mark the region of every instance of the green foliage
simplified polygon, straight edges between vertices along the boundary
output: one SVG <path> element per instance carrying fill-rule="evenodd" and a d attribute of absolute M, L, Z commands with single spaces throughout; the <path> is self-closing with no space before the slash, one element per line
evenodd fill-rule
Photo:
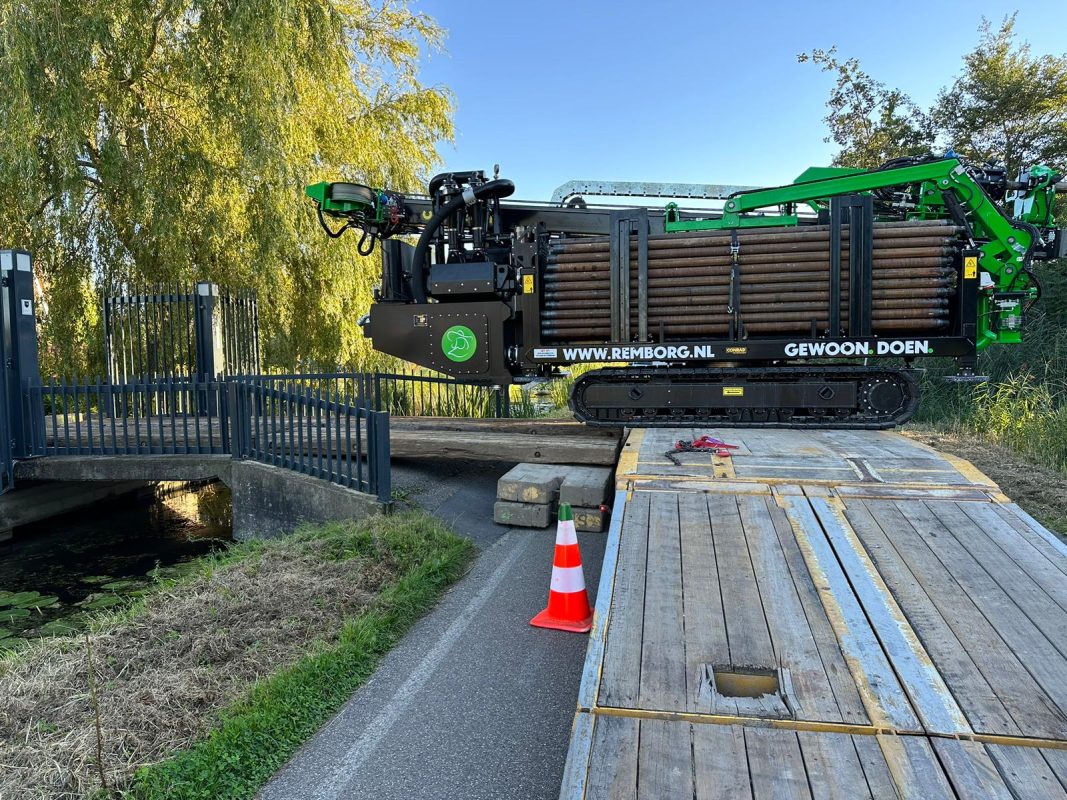
<path fill-rule="evenodd" d="M 1067 55 L 1032 55 L 1029 45 L 1015 41 L 1014 15 L 1005 18 L 996 29 L 983 18 L 976 48 L 964 57 L 962 71 L 950 86 L 942 89 L 935 104 L 927 111 L 921 110 L 902 90 L 888 87 L 862 70 L 857 59 L 838 59 L 835 48 L 799 54 L 799 62 L 811 62 L 837 77 L 827 102 L 829 138 L 841 148 L 835 158 L 835 164 L 865 168 L 875 167 L 890 158 L 950 148 L 975 161 L 997 160 L 1008 167 L 1009 175 L 1036 162 L 1064 169 L 1067 161 Z"/>
<path fill-rule="evenodd" d="M 819 66 L 822 71 L 836 74 L 836 82 L 827 101 L 828 114 L 825 118 L 831 133 L 824 141 L 833 141 L 842 148 L 833 160 L 835 165 L 870 169 L 878 166 L 891 158 L 924 154 L 930 150 L 934 136 L 931 119 L 903 91 L 889 88 L 861 69 L 859 62 L 856 58 L 841 60 L 836 56 L 836 46 L 826 50 L 819 49 L 797 55 L 801 63 L 810 62 Z"/>
<path fill-rule="evenodd" d="M 373 672 L 381 656 L 391 648 L 418 617 L 431 607 L 443 590 L 461 575 L 474 552 L 471 543 L 448 532 L 442 525 L 421 512 L 409 512 L 357 526 L 337 524 L 303 531 L 296 538 L 296 543 L 312 543 L 329 558 L 358 557 L 373 544 L 401 566 L 402 577 L 383 592 L 369 610 L 347 624 L 337 645 L 327 646 L 256 685 L 247 698 L 227 711 L 212 734 L 189 750 L 139 771 L 127 796 L 141 800 L 228 800 L 232 798 L 251 798 L 304 741 L 320 727 Z"/>
<path fill-rule="evenodd" d="M 1009 176 L 1035 163 L 1046 163 L 1062 167 L 1067 153 L 1067 56 L 1033 55 L 1027 43 L 1016 44 L 1014 30 L 1016 15 L 1011 15 L 995 30 L 986 19 L 982 21 L 978 46 L 964 57 L 964 69 L 951 87 L 942 90 L 931 113 L 942 138 L 956 150 L 976 160 L 996 159 L 1008 166 Z"/>
<path fill-rule="evenodd" d="M 0 140 L 0 225 L 7 241 L 34 251 L 44 314 L 42 351 L 45 372 L 85 370 L 87 345 L 98 342 L 97 291 L 116 291 L 129 284 L 201 279 L 260 290 L 267 361 L 289 365 L 303 358 L 332 364 L 358 362 L 366 347 L 354 324 L 366 305 L 378 262 L 357 257 L 354 240 L 331 241 L 322 235 L 301 187 L 322 179 L 346 179 L 408 191 L 420 185 L 436 160 L 435 142 L 452 137 L 451 97 L 445 89 L 420 85 L 417 68 L 420 52 L 440 46 L 444 34 L 427 16 L 410 10 L 404 0 L 301 0 L 297 2 L 188 0 L 149 3 L 139 0 L 0 0 L 0 114 L 6 134 Z"/>

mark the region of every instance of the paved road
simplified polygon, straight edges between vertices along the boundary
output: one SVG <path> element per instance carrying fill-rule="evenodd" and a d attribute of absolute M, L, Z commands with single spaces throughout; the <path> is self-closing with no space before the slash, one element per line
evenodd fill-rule
<path fill-rule="evenodd" d="M 384 660 L 375 675 L 261 792 L 262 800 L 328 800 L 414 798 L 486 800 L 557 798 L 588 637 L 529 627 L 528 620 L 545 605 L 555 532 L 498 527 L 490 521 L 496 480 L 511 465 L 438 461 L 432 465 L 413 464 L 393 470 L 395 484 L 412 490 L 412 498 L 469 537 L 483 550 L 474 568 Z M 594 601 L 605 535 L 580 535 L 587 586 Z"/>

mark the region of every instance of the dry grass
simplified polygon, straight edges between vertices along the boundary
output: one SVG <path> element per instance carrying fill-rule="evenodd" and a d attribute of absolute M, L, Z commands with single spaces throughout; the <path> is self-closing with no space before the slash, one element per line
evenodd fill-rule
<path fill-rule="evenodd" d="M 161 760 L 201 739 L 217 722 L 218 713 L 246 693 L 250 685 L 337 637 L 345 621 L 367 607 L 381 588 L 399 576 L 397 563 L 365 533 L 355 543 L 339 546 L 337 537 L 316 538 L 312 535 L 248 548 L 244 555 L 224 557 L 200 573 L 150 595 L 135 611 L 96 625 L 91 637 L 102 728 L 104 769 L 110 786 L 124 786 L 138 767 Z M 85 640 L 76 638 L 41 641 L 0 663 L 0 798 L 81 798 L 100 788 L 96 759 L 96 741 Z"/>

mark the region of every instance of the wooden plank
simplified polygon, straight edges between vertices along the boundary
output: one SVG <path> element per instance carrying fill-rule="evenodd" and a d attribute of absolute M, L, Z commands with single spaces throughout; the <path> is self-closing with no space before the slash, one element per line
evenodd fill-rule
<path fill-rule="evenodd" d="M 390 425 L 392 429 L 408 428 L 422 430 L 444 430 L 474 432 L 495 432 L 513 434 L 520 434 L 538 437 L 564 435 L 618 441 L 621 437 L 621 429 L 589 426 L 579 422 L 565 419 L 519 418 L 470 418 L 391 416 Z"/>
<path fill-rule="evenodd" d="M 1053 772 L 1041 751 L 1037 748 L 999 745 L 987 745 L 987 750 L 999 769 L 1002 775 L 1017 797 L 1029 800 L 1066 800 L 1067 791 Z"/>
<path fill-rule="evenodd" d="M 901 504 L 890 501 L 868 501 L 866 505 L 891 544 L 893 550 L 909 570 L 995 695 L 997 701 L 991 702 L 987 692 L 969 699 L 967 686 L 980 688 L 980 682 L 965 683 L 957 690 L 959 699 L 966 707 L 976 728 L 991 733 L 1018 733 L 1023 726 L 1030 735 L 1054 737 L 1067 732 L 1064 719 L 998 632 L 912 526 L 909 518 L 912 512 L 911 504 Z M 999 702 L 1016 723 L 1001 729 L 995 727 L 998 719 L 1003 722 L 996 706 Z M 914 611 L 910 604 L 903 609 L 908 615 Z M 949 655 L 950 641 L 940 656 Z M 966 664 L 961 661 L 958 667 L 965 670 Z"/>
<path fill-rule="evenodd" d="M 615 465 L 617 447 L 613 441 L 577 436 L 555 436 L 540 438 L 520 434 L 496 433 L 475 434 L 459 431 L 396 430 L 390 432 L 390 449 L 393 457 L 432 458 L 456 458 L 512 462 L 571 464 Z"/>
<path fill-rule="evenodd" d="M 731 665 L 773 668 L 777 662 L 752 565 L 736 498 L 709 494 L 707 499 L 713 534 L 715 552 L 722 592 Z"/>
<path fill-rule="evenodd" d="M 869 718 L 835 633 L 801 553 L 789 521 L 782 510 L 778 509 L 771 517 L 790 575 L 802 606 L 806 622 L 816 644 L 820 661 L 830 683 L 842 720 L 846 722 L 864 724 L 869 723 Z"/>
<path fill-rule="evenodd" d="M 800 548 L 841 647 L 872 724 L 901 731 L 919 731 L 921 725 L 886 656 L 860 605 L 814 512 L 805 497 L 787 496 L 782 499 Z"/>
<path fill-rule="evenodd" d="M 597 716 L 593 737 L 593 742 L 588 774 L 586 781 L 585 800 L 636 800 L 637 787 L 639 723 L 637 719 L 611 716 Z"/>
<path fill-rule="evenodd" d="M 649 521 L 643 632 L 641 647 L 641 675 L 638 704 L 644 709 L 685 709 L 686 687 L 686 662 L 683 620 L 682 576 L 677 495 L 673 493 L 654 493 L 651 498 Z M 692 600 L 700 602 L 695 595 Z"/>
<path fill-rule="evenodd" d="M 641 649 L 644 614 L 644 594 L 650 497 L 649 493 L 634 493 L 626 508 L 620 540 L 620 552 L 610 613 L 599 701 L 600 705 L 630 708 L 635 707 L 638 701 L 640 682 Z"/>
<path fill-rule="evenodd" d="M 900 796 L 895 785 L 879 741 L 887 736 L 874 736 L 858 735 L 851 737 L 871 795 L 878 800 L 892 799 Z"/>
<path fill-rule="evenodd" d="M 911 800 L 957 800 L 950 783 L 934 753 L 931 745 L 927 739 L 913 736 L 881 737 L 880 743 L 901 797 Z"/>
<path fill-rule="evenodd" d="M 754 800 L 808 800 L 812 798 L 807 779 L 802 752 L 795 732 L 784 730 L 756 728 L 745 728 L 744 733 Z"/>
<path fill-rule="evenodd" d="M 796 718 L 827 721 L 842 721 L 842 716 L 825 670 L 777 536 L 773 516 L 785 516 L 770 498 L 751 496 L 738 499 L 752 563 L 772 641 L 780 665 L 788 669 L 794 694 L 789 700 L 797 712 Z"/>
<path fill-rule="evenodd" d="M 1014 796 L 1003 780 L 982 744 L 971 741 L 965 741 L 936 738 L 932 740 L 934 749 L 960 800 L 1014 800 Z"/>
<path fill-rule="evenodd" d="M 645 719 L 640 722 L 640 747 L 638 755 L 638 798 L 648 800 L 677 797 L 690 799 L 693 795 L 693 766 L 689 724 L 661 720 Z"/>
<path fill-rule="evenodd" d="M 684 626 L 687 694 L 685 708 L 690 711 L 711 711 L 710 695 L 700 693 L 704 684 L 704 664 L 727 663 L 729 654 L 722 600 L 707 504 L 704 495 L 691 492 L 678 492 L 681 545 L 682 583 L 684 590 Z M 731 711 L 736 714 L 736 704 Z M 728 714 L 731 709 L 722 709 Z"/>
<path fill-rule="evenodd" d="M 915 709 L 928 730 L 957 734 L 972 732 L 969 723 L 896 602 L 841 510 L 822 498 L 812 498 L 811 503 L 860 602 Z"/>
<path fill-rule="evenodd" d="M 1067 750 L 1059 749 L 1044 748 L 1040 751 L 1053 773 L 1059 780 L 1064 789 L 1067 790 Z"/>
<path fill-rule="evenodd" d="M 749 774 L 744 733 L 742 727 L 698 724 L 693 726 L 694 771 L 696 800 L 752 800 L 752 786 Z"/>
<path fill-rule="evenodd" d="M 1016 604 L 1045 636 L 1061 656 L 1067 655 L 1067 582 L 1063 581 L 1046 589 L 1000 547 L 994 544 L 988 533 L 985 524 L 977 523 L 964 507 L 971 504 L 950 504 L 938 503 L 928 505 L 957 541 L 1001 588 L 1006 589 Z"/>
<path fill-rule="evenodd" d="M 1016 587 L 1009 593 L 961 546 L 950 530 L 950 526 L 974 527 L 972 523 L 955 505 L 943 509 L 937 504 L 907 503 L 907 512 L 910 523 L 996 630 L 1041 687 L 1047 697 L 1060 708 L 1062 718 L 1067 721 L 1067 661 L 1022 609 L 1014 595 Z M 983 645 L 976 642 L 976 652 L 981 653 Z M 1024 592 L 1027 587 L 1018 587 L 1018 591 Z"/>
<path fill-rule="evenodd" d="M 989 539 L 1051 597 L 1062 608 L 1067 610 L 1067 558 L 1046 555 L 1038 547 L 1000 515 L 992 503 L 964 504 L 960 506 Z"/>
<path fill-rule="evenodd" d="M 900 605 L 933 661 L 975 728 L 982 731 L 1020 735 L 1021 731 L 977 665 L 929 596 L 898 553 L 882 528 L 897 531 L 907 523 L 896 507 L 886 503 L 877 505 L 878 517 L 874 516 L 871 508 L 872 502 L 850 501 L 846 507 L 846 516 L 878 570 Z"/>
<path fill-rule="evenodd" d="M 851 736 L 844 734 L 837 734 L 809 732 L 798 732 L 797 736 L 800 744 L 812 796 L 820 800 L 859 800 L 872 797 L 865 775 Z"/>
<path fill-rule="evenodd" d="M 994 512 L 1016 530 L 1037 550 L 1043 554 L 1050 562 L 1067 575 L 1067 559 L 1065 552 L 1067 545 L 1053 533 L 1045 529 L 1030 516 L 1013 503 L 1003 505 L 998 503 L 993 505 Z"/>

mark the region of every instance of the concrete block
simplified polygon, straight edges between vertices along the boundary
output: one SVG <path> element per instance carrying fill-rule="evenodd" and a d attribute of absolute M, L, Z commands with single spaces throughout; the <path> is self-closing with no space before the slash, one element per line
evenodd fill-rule
<path fill-rule="evenodd" d="M 280 467 L 247 460 L 233 461 L 231 476 L 234 538 L 240 541 L 257 538 L 272 538 L 294 531 L 302 522 L 317 523 L 358 519 L 379 513 L 383 510 L 376 497 L 314 477 Z"/>
<path fill-rule="evenodd" d="M 553 502 L 563 478 L 562 470 L 567 468 L 555 465 L 522 463 L 515 467 L 498 480 L 497 495 L 498 500 L 522 503 L 547 504 Z"/>
<path fill-rule="evenodd" d="M 573 507 L 572 509 L 576 530 L 586 532 L 601 532 L 604 530 L 608 514 L 601 511 L 599 507 Z"/>
<path fill-rule="evenodd" d="M 555 522 L 556 518 L 556 507 L 554 503 L 526 503 L 498 500 L 494 506 L 494 522 L 505 525 L 525 527 L 544 528 Z"/>
<path fill-rule="evenodd" d="M 595 508 L 607 501 L 613 472 L 610 468 L 592 467 L 572 467 L 560 468 L 565 470 L 559 490 L 559 502 L 568 503 L 575 507 Z"/>

